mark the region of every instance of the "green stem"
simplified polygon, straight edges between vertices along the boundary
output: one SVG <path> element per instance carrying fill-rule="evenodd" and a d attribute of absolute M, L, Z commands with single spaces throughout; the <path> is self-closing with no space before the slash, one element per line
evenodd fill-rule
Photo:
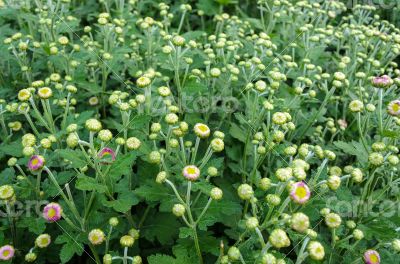
<path fill-rule="evenodd" d="M 379 93 L 378 110 L 378 123 L 379 133 L 382 138 L 383 135 L 383 116 L 382 111 L 383 93 L 383 89 L 379 89 Z"/>
<path fill-rule="evenodd" d="M 98 264 L 102 263 L 97 252 L 94 247 L 90 242 L 89 245 L 89 246 L 91 250 L 97 264 Z"/>
<path fill-rule="evenodd" d="M 364 136 L 364 133 L 362 132 L 361 123 L 361 114 L 362 113 L 358 112 L 357 117 L 357 124 L 360 137 L 363 145 L 367 153 L 369 152 L 368 149 L 366 140 Z"/>

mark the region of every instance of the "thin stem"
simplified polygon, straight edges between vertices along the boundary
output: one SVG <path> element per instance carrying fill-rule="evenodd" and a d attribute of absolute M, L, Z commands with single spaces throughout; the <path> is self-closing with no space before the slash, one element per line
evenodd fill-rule
<path fill-rule="evenodd" d="M 195 223 L 197 225 L 200 221 L 201 219 L 204 215 L 208 209 L 213 199 L 211 198 L 210 197 L 206 205 L 203 209 L 201 213 L 197 219 Z"/>
<path fill-rule="evenodd" d="M 383 93 L 383 89 L 379 89 L 379 93 L 378 110 L 378 123 L 379 133 L 382 138 L 383 135 L 383 116 L 382 111 Z"/>
<path fill-rule="evenodd" d="M 362 132 L 361 123 L 361 114 L 362 113 L 358 112 L 357 117 L 357 124 L 360 137 L 363 145 L 367 153 L 369 152 L 368 149 L 366 140 L 364 136 L 364 133 Z"/>

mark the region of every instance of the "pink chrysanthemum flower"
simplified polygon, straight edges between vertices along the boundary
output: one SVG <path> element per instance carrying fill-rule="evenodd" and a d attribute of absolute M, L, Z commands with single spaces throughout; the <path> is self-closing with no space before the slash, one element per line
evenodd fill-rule
<path fill-rule="evenodd" d="M 101 162 L 107 164 L 111 163 L 115 160 L 116 156 L 114 151 L 110 148 L 106 147 L 99 152 L 98 157 L 100 158 Z"/>
<path fill-rule="evenodd" d="M 309 187 L 303 182 L 297 182 L 292 184 L 290 194 L 291 199 L 297 203 L 302 204 L 306 203 L 309 199 L 311 195 L 311 193 Z"/>
<path fill-rule="evenodd" d="M 384 75 L 379 77 L 375 77 L 372 79 L 372 83 L 375 87 L 379 88 L 383 88 L 388 87 L 391 85 L 392 85 L 393 81 L 388 75 Z"/>
<path fill-rule="evenodd" d="M 364 262 L 367 264 L 379 264 L 380 262 L 380 256 L 378 252 L 374 250 L 367 250 L 364 254 L 363 259 L 364 257 Z"/>
<path fill-rule="evenodd" d="M 200 169 L 193 165 L 189 165 L 185 167 L 184 168 L 182 172 L 184 177 L 189 180 L 191 181 L 195 181 L 200 175 Z"/>
<path fill-rule="evenodd" d="M 28 168 L 33 171 L 35 171 L 39 170 L 44 166 L 45 162 L 45 160 L 43 156 L 39 155 L 33 155 L 28 162 Z"/>
<path fill-rule="evenodd" d="M 5 245 L 0 248 L 0 260 L 10 260 L 14 255 L 14 251 L 15 253 L 14 247 L 10 245 Z"/>
<path fill-rule="evenodd" d="M 54 222 L 59 221 L 57 220 L 61 219 L 62 213 L 63 211 L 61 206 L 57 203 L 50 203 L 46 205 L 43 210 L 43 216 L 47 221 Z"/>
<path fill-rule="evenodd" d="M 400 115 L 400 100 L 393 100 L 395 101 L 391 101 L 388 105 L 387 110 L 389 114 L 393 116 L 397 116 Z"/>

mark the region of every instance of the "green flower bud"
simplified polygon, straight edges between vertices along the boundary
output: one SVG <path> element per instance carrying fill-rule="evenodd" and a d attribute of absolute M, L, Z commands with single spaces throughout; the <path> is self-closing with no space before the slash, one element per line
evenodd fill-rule
<path fill-rule="evenodd" d="M 241 255 L 241 254 L 238 248 L 236 247 L 230 247 L 228 250 L 228 254 L 229 260 L 234 261 L 236 261 L 240 259 Z"/>
<path fill-rule="evenodd" d="M 250 185 L 246 184 L 241 184 L 238 188 L 238 194 L 240 198 L 244 200 L 248 200 L 252 198 L 254 193 L 252 187 Z"/>
<path fill-rule="evenodd" d="M 178 217 L 182 217 L 185 213 L 186 210 L 184 205 L 180 204 L 175 204 L 172 209 L 173 214 Z"/>

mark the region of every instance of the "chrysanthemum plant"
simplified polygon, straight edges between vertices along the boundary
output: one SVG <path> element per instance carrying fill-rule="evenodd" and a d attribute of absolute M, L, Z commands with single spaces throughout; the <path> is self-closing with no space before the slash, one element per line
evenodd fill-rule
<path fill-rule="evenodd" d="M 375 7 L 358 5 L 350 7 L 338 1 L 308 1 L 266 0 L 253 1 L 207 0 L 179 2 L 94 0 L 0 1 L 1 45 L 0 98 L 0 160 L 0 197 L 1 201 L 0 260 L 15 263 L 160 263 L 261 263 L 265 264 L 302 263 L 398 263 L 400 221 L 398 207 L 399 197 L 399 152 L 400 100 L 399 96 L 400 72 L 396 59 L 400 53 L 400 29 L 380 17 Z"/>

